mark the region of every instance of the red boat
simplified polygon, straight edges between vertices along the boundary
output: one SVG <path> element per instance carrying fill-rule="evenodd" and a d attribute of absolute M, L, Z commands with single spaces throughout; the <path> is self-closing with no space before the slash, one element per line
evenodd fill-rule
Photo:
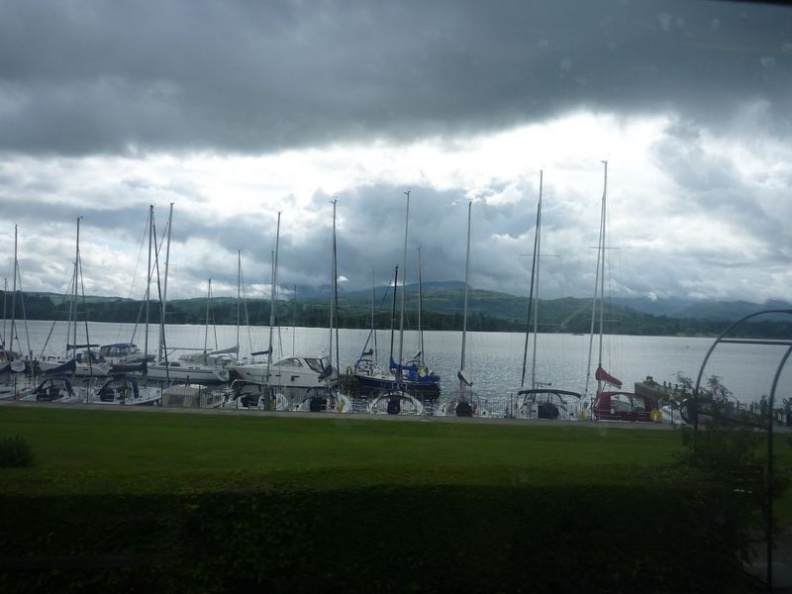
<path fill-rule="evenodd" d="M 592 415 L 595 420 L 610 420 L 640 422 L 653 422 L 652 411 L 656 409 L 658 405 L 655 399 L 649 396 L 642 396 L 631 392 L 615 391 L 604 391 L 598 393 L 592 406 Z"/>

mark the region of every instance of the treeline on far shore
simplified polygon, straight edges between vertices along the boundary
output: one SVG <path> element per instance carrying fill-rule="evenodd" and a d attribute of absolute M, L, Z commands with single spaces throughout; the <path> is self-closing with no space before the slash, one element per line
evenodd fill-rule
<path fill-rule="evenodd" d="M 209 302 L 205 299 L 168 300 L 165 317 L 166 324 L 269 326 L 271 317 L 271 303 L 265 299 L 215 298 Z M 720 319 L 678 318 L 646 314 L 628 308 L 606 304 L 603 319 L 606 333 L 615 334 L 657 336 L 718 336 L 732 324 L 734 320 Z M 517 298 L 510 300 L 492 299 L 490 294 L 473 291 L 469 300 L 467 328 L 472 331 L 507 332 L 527 332 L 530 313 L 527 300 Z M 119 298 L 85 297 L 79 299 L 70 317 L 80 320 L 115 323 L 160 323 L 160 303 Z M 539 301 L 538 332 L 587 334 L 591 331 L 592 299 L 565 298 Z M 69 305 L 63 297 L 45 294 L 6 295 L 0 291 L 3 298 L 5 320 L 69 320 Z M 340 297 L 336 321 L 339 328 L 387 330 L 400 324 L 400 314 L 394 315 L 388 303 L 375 312 L 372 324 L 372 306 L 364 300 Z M 420 327 L 425 330 L 458 331 L 463 327 L 462 291 L 446 290 L 441 297 L 431 295 L 424 300 L 420 317 Z M 279 326 L 330 327 L 330 305 L 325 299 L 278 301 L 274 317 Z M 729 335 L 755 338 L 789 338 L 792 333 L 792 321 L 780 318 L 760 319 L 742 324 Z M 419 325 L 419 309 L 414 305 L 404 312 L 405 329 L 417 329 Z"/>

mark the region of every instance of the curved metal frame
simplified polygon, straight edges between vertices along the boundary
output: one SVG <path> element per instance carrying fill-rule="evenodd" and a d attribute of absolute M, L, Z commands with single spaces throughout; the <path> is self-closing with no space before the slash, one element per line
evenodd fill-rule
<path fill-rule="evenodd" d="M 775 309 L 757 312 L 744 317 L 730 325 L 715 341 L 707 353 L 701 365 L 693 394 L 694 407 L 693 422 L 693 443 L 694 457 L 697 453 L 698 407 L 702 375 L 711 355 L 719 344 L 742 344 L 786 346 L 786 350 L 781 359 L 774 375 L 767 408 L 767 416 L 765 424 L 736 419 L 719 414 L 716 409 L 710 416 L 738 425 L 750 426 L 766 430 L 768 454 L 766 479 L 767 483 L 766 496 L 767 521 L 766 526 L 767 550 L 767 578 L 766 586 L 772 589 L 773 507 L 773 499 L 772 492 L 774 481 L 773 446 L 773 413 L 775 402 L 775 395 L 781 373 L 792 354 L 792 339 L 786 340 L 775 340 L 728 338 L 729 333 L 734 329 L 750 319 L 759 316 L 771 314 L 781 314 L 792 315 L 792 309 Z"/>

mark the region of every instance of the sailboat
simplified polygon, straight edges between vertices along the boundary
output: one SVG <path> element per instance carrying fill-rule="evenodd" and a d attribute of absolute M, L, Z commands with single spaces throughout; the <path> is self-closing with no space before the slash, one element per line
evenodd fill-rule
<path fill-rule="evenodd" d="M 324 375 L 325 386 L 310 387 L 294 407 L 294 411 L 349 413 L 354 409 L 351 398 L 343 392 L 333 374 L 332 362 L 334 351 L 336 356 L 336 369 L 339 368 L 338 358 L 339 344 L 337 319 L 338 285 L 336 226 L 336 216 L 337 200 L 333 200 L 332 249 L 331 280 L 331 296 L 329 330 L 329 352 L 328 359 L 330 363 Z"/>
<path fill-rule="evenodd" d="M 478 417 L 489 417 L 490 413 L 484 402 L 472 389 L 473 383 L 472 377 L 466 366 L 467 323 L 470 267 L 470 249 L 472 200 L 468 205 L 467 239 L 466 256 L 462 339 L 460 368 L 457 375 L 459 382 L 459 387 L 450 394 L 440 405 L 435 414 L 439 416 Z"/>
<path fill-rule="evenodd" d="M 291 410 L 291 404 L 285 394 L 272 388 L 267 382 L 254 380 L 232 379 L 231 385 L 223 392 L 223 400 L 219 407 L 243 410 L 272 410 L 287 411 Z M 240 345 L 240 334 L 243 306 L 245 323 L 248 327 L 248 334 L 249 352 L 253 351 L 247 307 L 243 297 L 243 287 L 241 257 L 241 250 L 238 250 L 237 283 L 237 345 Z M 242 365 L 246 362 L 238 360 L 230 365 L 233 375 L 237 375 L 236 370 L 238 365 Z"/>
<path fill-rule="evenodd" d="M 229 367 L 236 378 L 268 385 L 287 395 L 301 395 L 311 387 L 324 387 L 329 377 L 331 384 L 337 380 L 329 361 L 323 357 L 296 355 L 286 356 L 273 364 L 273 336 L 276 326 L 279 244 L 279 235 L 281 214 L 279 211 L 277 221 L 275 248 L 272 260 L 272 267 L 270 301 L 269 344 L 266 350 L 251 353 L 251 360 L 242 360 Z M 255 356 L 266 355 L 266 361 L 256 361 Z"/>
<path fill-rule="evenodd" d="M 208 365 L 201 361 L 195 361 L 188 359 L 171 359 L 166 342 L 165 329 L 170 242 L 172 223 L 172 204 L 167 226 L 167 238 L 164 279 L 159 297 L 160 311 L 159 338 L 156 361 L 152 363 L 145 363 L 145 374 L 148 380 L 152 380 L 162 384 L 182 383 L 208 385 L 228 382 L 230 378 L 230 372 L 225 368 L 212 364 Z M 154 255 L 154 266 L 157 271 L 157 285 L 159 291 L 159 257 L 160 247 L 156 240 L 156 233 L 152 205 L 150 209 L 149 252 L 149 259 Z M 148 286 L 150 287 L 153 267 L 149 260 L 149 272 Z M 147 287 L 147 305 L 150 301 L 150 291 Z M 146 335 L 146 353 L 148 349 L 148 329 Z M 145 318 L 148 320 L 148 311 Z"/>
<path fill-rule="evenodd" d="M 80 250 L 80 221 L 82 217 L 77 217 L 76 249 L 70 295 L 67 300 L 69 311 L 65 354 L 55 356 L 42 354 L 38 361 L 39 370 L 44 374 L 65 373 L 71 373 L 78 376 L 96 377 L 109 375 L 109 365 L 100 363 L 93 349 L 98 348 L 99 344 L 89 344 L 87 321 L 85 319 L 85 332 L 86 342 L 78 345 L 78 307 L 82 274 Z"/>
<path fill-rule="evenodd" d="M 524 419 L 577 419 L 582 396 L 579 392 L 554 388 L 549 384 L 539 384 L 536 375 L 536 365 L 538 334 L 538 313 L 539 301 L 538 296 L 541 237 L 541 223 L 543 188 L 543 172 L 540 170 L 539 195 L 537 209 L 528 312 L 528 323 L 530 329 L 526 332 L 520 390 L 511 405 L 510 417 Z M 527 358 L 530 336 L 533 336 L 530 388 L 526 387 Z"/>
<path fill-rule="evenodd" d="M 210 349 L 209 336 L 209 330 L 214 327 L 214 320 L 212 310 L 212 278 L 208 279 L 207 302 L 205 329 L 205 337 L 203 349 L 196 349 L 200 352 L 188 353 L 179 356 L 178 361 L 184 364 L 191 364 L 204 367 L 209 371 L 215 372 L 227 382 L 230 378 L 230 372 L 228 368 L 236 359 L 230 355 L 237 353 L 239 349 L 238 344 L 224 349 L 218 349 L 216 332 L 215 339 L 214 349 Z"/>
<path fill-rule="evenodd" d="M 598 322 L 598 363 L 593 375 L 597 382 L 597 390 L 591 405 L 591 418 L 595 420 L 607 420 L 649 422 L 654 422 L 652 411 L 658 406 L 652 398 L 621 390 L 622 382 L 614 376 L 607 372 L 603 366 L 604 302 L 604 288 L 606 241 L 606 214 L 608 170 L 608 162 L 603 160 L 604 170 L 604 187 L 602 196 L 597 265 L 591 323 L 591 334 L 588 369 L 592 367 L 591 363 L 596 322 Z M 586 393 L 588 393 L 588 377 L 587 379 Z"/>
<path fill-rule="evenodd" d="M 404 328 L 407 246 L 409 219 L 410 191 L 406 191 L 407 201 L 402 272 L 404 276 L 402 282 L 398 352 L 394 352 L 396 304 L 399 276 L 399 266 L 395 267 L 393 287 L 393 296 L 391 318 L 391 334 L 388 370 L 382 370 L 368 352 L 364 352 L 355 365 L 354 375 L 362 391 L 370 396 L 382 396 L 382 392 L 395 392 L 406 393 L 424 400 L 436 400 L 440 394 L 440 376 L 428 367 L 424 359 L 422 333 L 419 322 L 419 349 L 415 356 L 405 363 L 403 359 L 404 343 Z M 420 255 L 419 257 L 419 280 L 420 278 Z M 419 299 L 419 320 L 421 304 Z M 372 325 L 374 314 L 372 310 Z"/>
<path fill-rule="evenodd" d="M 18 226 L 14 225 L 14 276 L 12 284 L 12 295 L 10 333 L 6 334 L 5 324 L 6 320 L 6 302 L 8 294 L 7 280 L 5 281 L 3 323 L 3 335 L 0 344 L 0 374 L 4 375 L 13 373 L 15 383 L 16 375 L 29 370 L 28 366 L 32 357 L 29 346 L 24 356 L 18 335 L 16 307 L 18 299 L 17 293 L 22 294 L 21 277 L 19 270 L 18 249 Z M 15 394 L 15 386 L 1 385 L 0 389 L 11 395 Z M 24 319 L 24 299 L 20 303 Z M 26 318 L 24 327 L 27 335 Z M 0 397 L 1 399 L 7 394 L 3 393 Z M 30 344 L 29 335 L 26 343 Z"/>

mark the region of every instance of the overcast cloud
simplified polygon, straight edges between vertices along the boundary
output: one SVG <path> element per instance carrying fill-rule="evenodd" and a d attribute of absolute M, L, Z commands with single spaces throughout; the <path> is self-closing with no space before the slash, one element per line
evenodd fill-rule
<path fill-rule="evenodd" d="M 592 295 L 604 166 L 609 161 L 609 253 L 611 290 L 620 295 L 733 299 L 792 299 L 792 141 L 792 9 L 735 2 L 684 0 L 583 0 L 476 2 L 469 0 L 383 2 L 204 0 L 142 2 L 0 0 L 0 237 L 10 247 L 18 225 L 21 282 L 26 290 L 64 291 L 71 277 L 77 216 L 81 216 L 81 247 L 86 293 L 140 298 L 145 274 L 146 218 L 153 203 L 159 231 L 164 229 L 170 203 L 174 207 L 169 285 L 170 297 L 202 296 L 211 277 L 215 294 L 236 294 L 237 254 L 241 249 L 246 295 L 267 293 L 277 214 L 282 212 L 279 273 L 282 286 L 329 284 L 333 198 L 338 200 L 339 272 L 348 288 L 370 288 L 372 273 L 384 284 L 403 255 L 406 191 L 411 189 L 408 273 L 413 277 L 420 245 L 425 280 L 461 280 L 464 274 L 466 203 L 474 199 L 472 283 L 477 288 L 527 294 L 540 170 L 544 171 L 541 297 Z M 13 278 L 13 251 L 8 248 L 3 263 L 6 277 Z"/>

